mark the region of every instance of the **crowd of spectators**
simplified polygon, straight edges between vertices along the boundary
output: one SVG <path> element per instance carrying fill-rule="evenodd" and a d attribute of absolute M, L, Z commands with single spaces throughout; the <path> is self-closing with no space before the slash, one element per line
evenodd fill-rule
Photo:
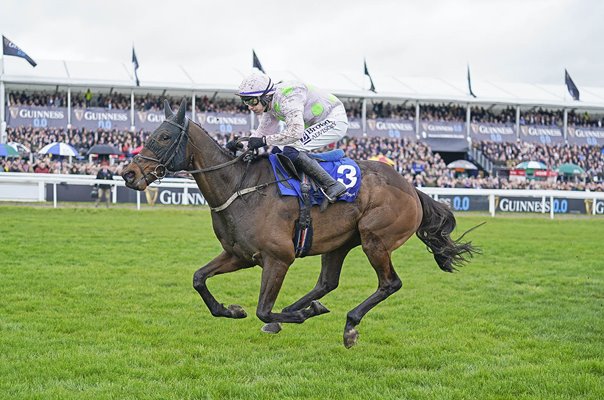
<path fill-rule="evenodd" d="M 73 108 L 97 107 L 109 109 L 130 109 L 131 103 L 130 94 L 117 92 L 105 93 L 95 93 L 89 89 L 84 92 L 72 92 L 71 100 Z M 67 107 L 67 94 L 63 91 L 48 92 L 10 91 L 8 95 L 8 105 Z M 415 104 L 410 102 L 396 103 L 373 100 L 367 100 L 367 118 L 390 118 L 414 121 L 416 113 Z M 203 95 L 196 98 L 196 112 L 211 112 L 244 113 L 249 112 L 236 96 L 219 97 Z M 454 104 L 420 104 L 420 118 L 426 120 L 455 121 L 466 122 L 466 107 Z M 489 108 L 474 106 L 471 110 L 471 122 L 512 124 L 516 122 L 516 108 L 509 106 L 501 109 L 493 107 Z M 559 110 L 549 110 L 541 108 L 532 108 L 520 111 L 520 124 L 525 125 L 563 126 L 563 112 Z M 168 100 L 173 108 L 177 108 L 183 97 L 149 94 L 134 96 L 135 109 L 147 111 L 163 111 L 164 98 Z M 568 126 L 578 126 L 600 128 L 604 126 L 604 116 L 591 114 L 587 112 L 568 111 Z M 342 98 L 343 102 L 350 118 L 362 118 L 362 100 Z M 187 111 L 191 111 L 191 101 L 187 105 Z"/>
<path fill-rule="evenodd" d="M 383 155 L 391 159 L 396 170 L 418 186 L 502 188 L 549 188 L 603 190 L 604 172 L 604 156 L 600 146 L 554 145 L 545 145 L 523 142 L 511 143 L 478 142 L 473 144 L 498 167 L 509 170 L 522 161 L 537 160 L 553 169 L 564 162 L 580 165 L 586 172 L 586 179 L 560 180 L 556 184 L 532 179 L 525 182 L 510 181 L 507 177 L 460 174 L 447 168 L 439 153 L 432 152 L 425 143 L 384 137 L 380 138 L 346 138 L 338 144 L 350 157 L 361 160 Z M 95 144 L 110 144 L 123 153 L 117 159 L 115 168 L 119 171 L 132 155 L 132 151 L 144 143 L 149 133 L 144 131 L 112 130 L 62 129 L 26 127 L 7 127 L 8 142 L 21 143 L 31 150 L 32 158 L 24 157 L 16 159 L 0 159 L 1 170 L 13 172 L 38 172 L 94 174 L 98 163 L 88 162 L 87 151 Z M 130 96 L 118 93 L 96 93 L 89 91 L 72 94 L 74 105 L 84 107 L 130 108 Z M 367 101 L 367 118 L 395 118 L 414 121 L 416 113 L 415 104 L 378 101 Z M 9 104 L 65 107 L 67 98 L 64 92 L 8 92 Z M 420 109 L 420 118 L 426 120 L 453 121 L 463 122 L 466 118 L 466 108 L 455 104 L 421 104 Z M 196 100 L 196 112 L 247 112 L 247 108 L 234 96 L 229 98 L 200 96 Z M 516 123 L 516 111 L 514 107 L 471 108 L 472 122 L 495 123 Z M 561 126 L 563 119 L 563 112 L 537 108 L 520 112 L 520 124 L 556 125 Z M 81 157 L 70 162 L 38 156 L 37 151 L 51 142 L 68 143 L 77 149 Z M 568 112 L 569 125 L 595 127 L 602 127 L 603 119 L 595 114 Z M 164 96 L 150 95 L 135 96 L 136 109 L 157 111 L 163 109 Z M 361 118 L 362 101 L 343 99 L 350 117 Z M 167 97 L 173 108 L 177 107 L 181 99 L 176 97 Z M 218 141 L 224 145 L 229 137 L 215 135 Z"/>
<path fill-rule="evenodd" d="M 559 144 L 546 145 L 535 143 L 522 142 L 510 143 L 498 143 L 486 141 L 482 141 L 474 144 L 479 150 L 497 166 L 508 168 L 512 168 L 524 161 L 539 161 L 543 163 L 550 169 L 554 169 L 558 166 L 565 163 L 571 163 L 579 166 L 585 170 L 588 180 L 596 180 L 600 182 L 604 181 L 604 159 L 603 148 L 599 146 Z"/>
<path fill-rule="evenodd" d="M 562 163 L 571 162 L 584 168 L 587 176 L 582 178 L 559 180 L 555 182 L 532 180 L 520 182 L 501 176 L 486 176 L 481 172 L 477 174 L 468 174 L 449 169 L 440 154 L 432 151 L 425 143 L 403 139 L 370 137 L 370 138 L 346 137 L 337 144 L 349 157 L 359 160 L 364 160 L 384 156 L 391 160 L 395 169 L 416 186 L 476 188 L 515 188 L 581 190 L 604 191 L 604 155 L 601 148 L 596 146 L 543 145 L 530 143 L 503 143 L 481 142 L 474 145 L 479 148 L 499 166 L 512 168 L 520 162 L 532 160 L 541 161 L 553 169 Z M 34 138 L 32 148 L 39 148 L 48 142 L 58 140 L 71 143 L 83 156 L 91 145 L 99 143 L 107 143 L 112 144 L 124 153 L 114 161 L 113 172 L 119 174 L 132 155 L 132 150 L 146 141 L 148 133 L 123 131 L 45 130 L 27 128 L 11 129 L 10 138 L 24 142 L 24 138 Z M 1 169 L 7 172 L 37 172 L 83 174 L 94 175 L 99 165 L 98 161 L 90 162 L 86 156 L 78 160 L 55 159 L 46 156 L 34 158 L 0 159 Z M 214 138 L 222 145 L 233 139 L 233 135 L 214 134 Z"/>
<path fill-rule="evenodd" d="M 108 93 L 93 93 L 89 88 L 84 92 L 71 93 L 72 108 L 84 108 L 95 107 L 109 109 L 129 110 L 131 106 L 130 94 L 114 92 Z M 67 94 L 63 92 L 58 92 L 53 93 L 43 92 L 14 91 L 8 93 L 8 105 L 23 106 L 67 107 Z M 224 97 L 212 96 L 196 96 L 196 112 L 248 113 L 249 111 L 237 96 Z M 135 109 L 146 111 L 162 111 L 164 107 L 164 99 L 168 100 L 172 108 L 179 107 L 182 97 L 146 94 L 134 96 Z M 187 101 L 187 111 L 191 111 L 191 102 Z"/>

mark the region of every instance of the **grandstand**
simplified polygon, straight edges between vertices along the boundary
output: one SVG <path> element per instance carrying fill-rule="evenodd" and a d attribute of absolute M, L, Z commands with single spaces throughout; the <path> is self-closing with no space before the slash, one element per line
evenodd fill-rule
<path fill-rule="evenodd" d="M 603 191 L 604 161 L 602 150 L 604 143 L 604 87 L 581 87 L 581 102 L 573 100 L 562 82 L 558 85 L 472 81 L 474 97 L 469 94 L 465 75 L 458 80 L 373 75 L 378 93 L 368 92 L 364 74 L 321 70 L 302 73 L 287 71 L 267 71 L 276 80 L 298 79 L 327 89 L 342 99 L 347 107 L 350 121 L 349 137 L 339 145 L 351 155 L 361 158 L 384 156 L 392 160 L 395 168 L 419 186 L 574 189 Z M 0 78 L 2 134 L 0 142 L 25 142 L 33 153 L 51 140 L 70 142 L 83 154 L 95 143 L 111 143 L 123 151 L 121 166 L 164 117 L 160 107 L 163 97 L 176 104 L 183 96 L 190 99 L 189 116 L 225 142 L 235 135 L 243 135 L 255 126 L 254 116 L 238 103 L 233 93 L 248 71 L 234 68 L 212 71 L 199 67 L 149 65 L 139 70 L 140 87 L 135 85 L 131 66 L 121 63 L 97 63 L 54 60 L 40 60 L 36 69 L 18 59 L 3 58 L 3 73 Z M 578 164 L 585 172 L 580 175 L 564 176 L 536 171 L 519 174 L 514 168 L 520 161 L 541 161 L 553 172 L 562 163 Z M 478 167 L 477 171 L 448 169 L 447 164 L 459 158 L 471 161 Z M 78 168 L 59 164 L 59 171 L 86 173 L 92 170 L 90 165 L 83 164 Z M 2 160 L 5 171 L 18 171 L 15 160 Z M 38 159 L 32 156 L 28 167 L 33 171 Z"/>

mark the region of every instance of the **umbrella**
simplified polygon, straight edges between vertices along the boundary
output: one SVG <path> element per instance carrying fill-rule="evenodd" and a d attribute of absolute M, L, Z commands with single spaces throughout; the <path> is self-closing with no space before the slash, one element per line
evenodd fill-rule
<path fill-rule="evenodd" d="M 117 155 L 121 154 L 121 151 L 120 151 L 113 146 L 112 145 L 104 144 L 98 144 L 93 146 L 88 150 L 87 155 L 95 154 L 100 155 L 108 155 L 117 154 Z"/>
<path fill-rule="evenodd" d="M 529 169 L 541 169 L 545 170 L 549 168 L 543 163 L 538 161 L 524 161 L 526 162 L 522 162 L 514 168 L 524 170 Z"/>
<path fill-rule="evenodd" d="M 579 166 L 575 164 L 571 163 L 566 163 L 559 165 L 556 169 L 560 174 L 571 175 L 580 175 L 585 174 L 585 170 Z"/>
<path fill-rule="evenodd" d="M 452 162 L 447 165 L 447 168 L 452 169 L 475 170 L 479 169 L 474 165 L 474 164 L 466 160 L 464 160 L 460 159 Z"/>
<path fill-rule="evenodd" d="M 20 143 L 14 142 L 9 142 L 8 145 L 14 148 L 21 154 L 28 154 L 32 151 L 29 148 L 24 145 Z"/>
<path fill-rule="evenodd" d="M 7 144 L 0 144 L 0 156 L 5 157 L 17 157 L 19 156 L 19 152 L 13 147 Z"/>
<path fill-rule="evenodd" d="M 135 148 L 130 152 L 131 154 L 135 155 L 141 152 L 144 147 L 142 144 L 141 146 L 139 146 Z"/>
<path fill-rule="evenodd" d="M 56 143 L 51 143 L 45 146 L 37 152 L 40 154 L 49 154 L 63 156 L 78 156 L 78 151 L 70 145 L 64 143 L 60 143 L 54 142 Z"/>
<path fill-rule="evenodd" d="M 395 162 L 389 158 L 385 156 L 380 154 L 381 155 L 369 157 L 369 160 L 377 161 L 393 166 L 395 165 Z"/>

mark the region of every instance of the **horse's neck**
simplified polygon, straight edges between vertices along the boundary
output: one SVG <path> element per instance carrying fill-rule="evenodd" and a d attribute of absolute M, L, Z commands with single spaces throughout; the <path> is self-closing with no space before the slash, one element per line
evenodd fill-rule
<path fill-rule="evenodd" d="M 220 205 L 234 193 L 237 185 L 241 180 L 243 175 L 244 169 L 240 163 L 236 163 L 210 172 L 195 173 L 193 176 L 196 181 L 198 186 L 204 197 L 212 207 L 216 207 Z M 193 156 L 192 162 L 194 170 L 207 168 L 223 164 L 233 159 L 217 142 L 212 139 L 206 131 L 201 128 L 191 124 L 193 126 L 189 129 L 190 141 L 189 147 L 190 152 Z"/>

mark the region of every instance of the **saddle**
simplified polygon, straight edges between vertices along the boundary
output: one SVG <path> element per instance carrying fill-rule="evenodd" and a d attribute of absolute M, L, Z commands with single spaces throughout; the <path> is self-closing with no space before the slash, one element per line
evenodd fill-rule
<path fill-rule="evenodd" d="M 313 206 L 326 204 L 325 197 L 323 193 L 315 183 L 305 174 L 297 170 L 292 161 L 275 148 L 269 158 L 279 189 L 281 196 L 295 196 L 299 199 L 300 214 L 296 224 L 293 239 L 296 251 L 296 257 L 305 257 L 312 244 L 313 229 L 310 211 Z M 347 191 L 339 197 L 338 201 L 352 202 L 356 199 L 361 183 L 360 169 L 355 161 L 344 156 L 344 152 L 339 149 L 321 153 L 308 153 L 312 157 L 318 160 L 322 167 L 335 178 L 339 180 L 347 186 Z"/>

